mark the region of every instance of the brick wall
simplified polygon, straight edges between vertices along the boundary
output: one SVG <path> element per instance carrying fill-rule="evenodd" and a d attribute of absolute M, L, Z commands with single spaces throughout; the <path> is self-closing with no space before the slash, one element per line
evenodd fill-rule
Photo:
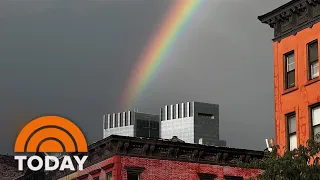
<path fill-rule="evenodd" d="M 216 176 L 215 180 L 223 180 L 225 176 L 240 176 L 247 180 L 251 177 L 255 177 L 262 172 L 262 170 L 252 169 L 243 169 L 236 167 L 222 166 L 203 164 L 191 163 L 178 161 L 160 160 L 143 158 L 123 156 L 115 156 L 110 158 L 86 168 L 82 171 L 77 172 L 69 175 L 58 180 L 72 180 L 76 179 L 85 180 L 92 180 L 96 177 L 99 177 L 99 180 L 106 180 L 106 174 L 112 171 L 113 180 L 127 180 L 127 176 L 126 167 L 130 166 L 137 167 L 141 167 L 145 168 L 141 175 L 141 180 L 199 180 L 198 173 L 213 174 Z M 103 170 L 103 167 L 110 165 L 110 164 L 114 164 L 111 168 Z M 95 170 L 102 169 L 99 171 Z"/>
<path fill-rule="evenodd" d="M 106 180 L 106 174 L 112 172 L 113 176 L 113 179 L 119 179 L 117 173 L 118 175 L 119 169 L 120 158 L 119 156 L 116 156 L 109 158 L 101 162 L 99 162 L 93 165 L 86 168 L 82 171 L 78 171 L 69 175 L 59 179 L 60 180 L 73 180 L 79 178 L 77 179 L 84 180 L 92 180 L 96 177 L 99 177 L 100 180 Z M 112 164 L 114 165 L 110 167 L 105 169 L 103 168 Z M 100 170 L 101 171 L 96 171 L 96 170 Z"/>
<path fill-rule="evenodd" d="M 311 138 L 311 127 L 309 106 L 314 104 L 320 102 L 320 81 L 319 77 L 311 81 L 308 80 L 307 48 L 307 43 L 308 43 L 316 39 L 320 39 L 320 23 L 316 23 L 312 28 L 305 29 L 299 32 L 294 36 L 290 36 L 278 42 L 274 42 L 274 88 L 275 110 L 275 124 L 276 142 L 280 147 L 280 153 L 284 153 L 287 148 L 287 143 L 288 139 L 287 132 L 287 127 L 285 115 L 292 112 L 296 112 L 297 142 L 299 144 L 305 145 L 307 139 Z M 296 83 L 295 87 L 285 91 L 284 78 L 284 54 L 289 52 L 294 50 L 295 58 L 295 75 Z"/>
<path fill-rule="evenodd" d="M 224 175 L 237 176 L 242 176 L 245 180 L 251 177 L 255 177 L 262 172 L 261 170 L 251 169 L 244 169 L 233 167 L 212 165 L 192 163 L 175 161 L 150 159 L 133 157 L 121 157 L 121 166 L 122 164 L 121 172 L 121 176 L 122 180 L 126 180 L 127 176 L 125 168 L 127 166 L 131 166 L 144 167 L 145 169 L 141 176 L 141 180 L 199 180 L 197 173 L 204 173 L 213 174 L 217 175 L 216 180 L 224 180 Z"/>

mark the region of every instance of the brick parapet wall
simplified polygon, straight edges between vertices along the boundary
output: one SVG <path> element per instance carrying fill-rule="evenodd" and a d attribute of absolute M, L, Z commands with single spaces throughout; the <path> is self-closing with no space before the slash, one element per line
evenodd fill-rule
<path fill-rule="evenodd" d="M 185 179 L 192 180 L 199 180 L 198 173 L 205 173 L 212 174 L 216 175 L 216 180 L 223 180 L 225 175 L 230 176 L 241 176 L 246 180 L 252 177 L 256 177 L 257 175 L 262 173 L 262 170 L 252 169 L 244 169 L 236 167 L 214 165 L 193 163 L 183 162 L 177 161 L 161 160 L 151 159 L 132 157 L 128 157 L 122 156 L 121 159 L 122 168 L 121 169 L 121 174 L 122 180 L 126 180 L 127 176 L 125 167 L 129 166 L 144 167 L 145 169 L 141 175 L 141 180 L 187 180 Z"/>

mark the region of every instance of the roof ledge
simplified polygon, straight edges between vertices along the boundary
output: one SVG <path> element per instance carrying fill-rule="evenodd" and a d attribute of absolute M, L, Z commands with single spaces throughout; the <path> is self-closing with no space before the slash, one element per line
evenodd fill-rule
<path fill-rule="evenodd" d="M 279 41 L 289 36 L 297 34 L 301 30 L 312 27 L 316 23 L 320 21 L 320 0 L 293 0 L 281 6 L 276 9 L 258 17 L 261 22 L 267 24 L 274 29 L 274 41 Z"/>

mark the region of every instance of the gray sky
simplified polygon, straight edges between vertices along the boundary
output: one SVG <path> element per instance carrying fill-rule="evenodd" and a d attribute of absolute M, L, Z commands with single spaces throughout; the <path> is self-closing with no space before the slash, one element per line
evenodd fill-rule
<path fill-rule="evenodd" d="M 19 131 L 26 123 L 39 116 L 53 114 L 65 116 L 75 122 L 84 132 L 89 143 L 102 139 L 102 115 L 115 111 L 122 92 L 131 69 L 137 61 L 139 56 L 165 12 L 173 1 L 165 0 L 67 0 L 15 0 L 0 0 L 0 138 L 0 153 L 12 153 L 14 141 Z M 195 100 L 220 104 L 220 135 L 231 147 L 255 149 L 265 149 L 265 138 L 274 137 L 273 68 L 272 41 L 273 31 L 267 25 L 263 25 L 257 20 L 257 16 L 265 13 L 289 1 L 286 0 L 207 0 L 197 11 L 186 27 L 169 55 L 161 65 L 157 74 L 145 90 L 142 96 L 135 105 L 141 111 L 157 113 L 163 105 Z"/>

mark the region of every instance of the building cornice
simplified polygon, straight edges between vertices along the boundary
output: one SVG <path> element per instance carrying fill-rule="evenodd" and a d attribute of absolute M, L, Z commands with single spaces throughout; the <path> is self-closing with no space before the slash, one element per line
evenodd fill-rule
<path fill-rule="evenodd" d="M 222 147 L 209 146 L 197 144 L 192 144 L 169 140 L 146 138 L 129 137 L 113 135 L 90 145 L 88 153 L 72 153 L 71 156 L 75 155 L 80 156 L 88 156 L 83 168 L 86 168 L 103 161 L 115 155 L 153 159 L 158 159 L 165 160 L 186 162 L 217 165 L 224 166 L 238 166 L 238 162 L 250 163 L 254 159 L 261 159 L 265 156 L 263 151 L 255 151 L 251 150 Z M 46 175 L 46 179 L 55 180 L 66 176 L 75 172 L 69 171 L 55 171 Z"/>
<path fill-rule="evenodd" d="M 320 21 L 320 0 L 293 0 L 285 4 L 272 11 L 258 17 L 261 22 L 267 24 L 274 29 L 274 41 L 280 41 L 284 38 L 288 37 L 288 36 L 297 34 L 300 31 L 307 28 L 311 28 L 315 24 Z"/>

